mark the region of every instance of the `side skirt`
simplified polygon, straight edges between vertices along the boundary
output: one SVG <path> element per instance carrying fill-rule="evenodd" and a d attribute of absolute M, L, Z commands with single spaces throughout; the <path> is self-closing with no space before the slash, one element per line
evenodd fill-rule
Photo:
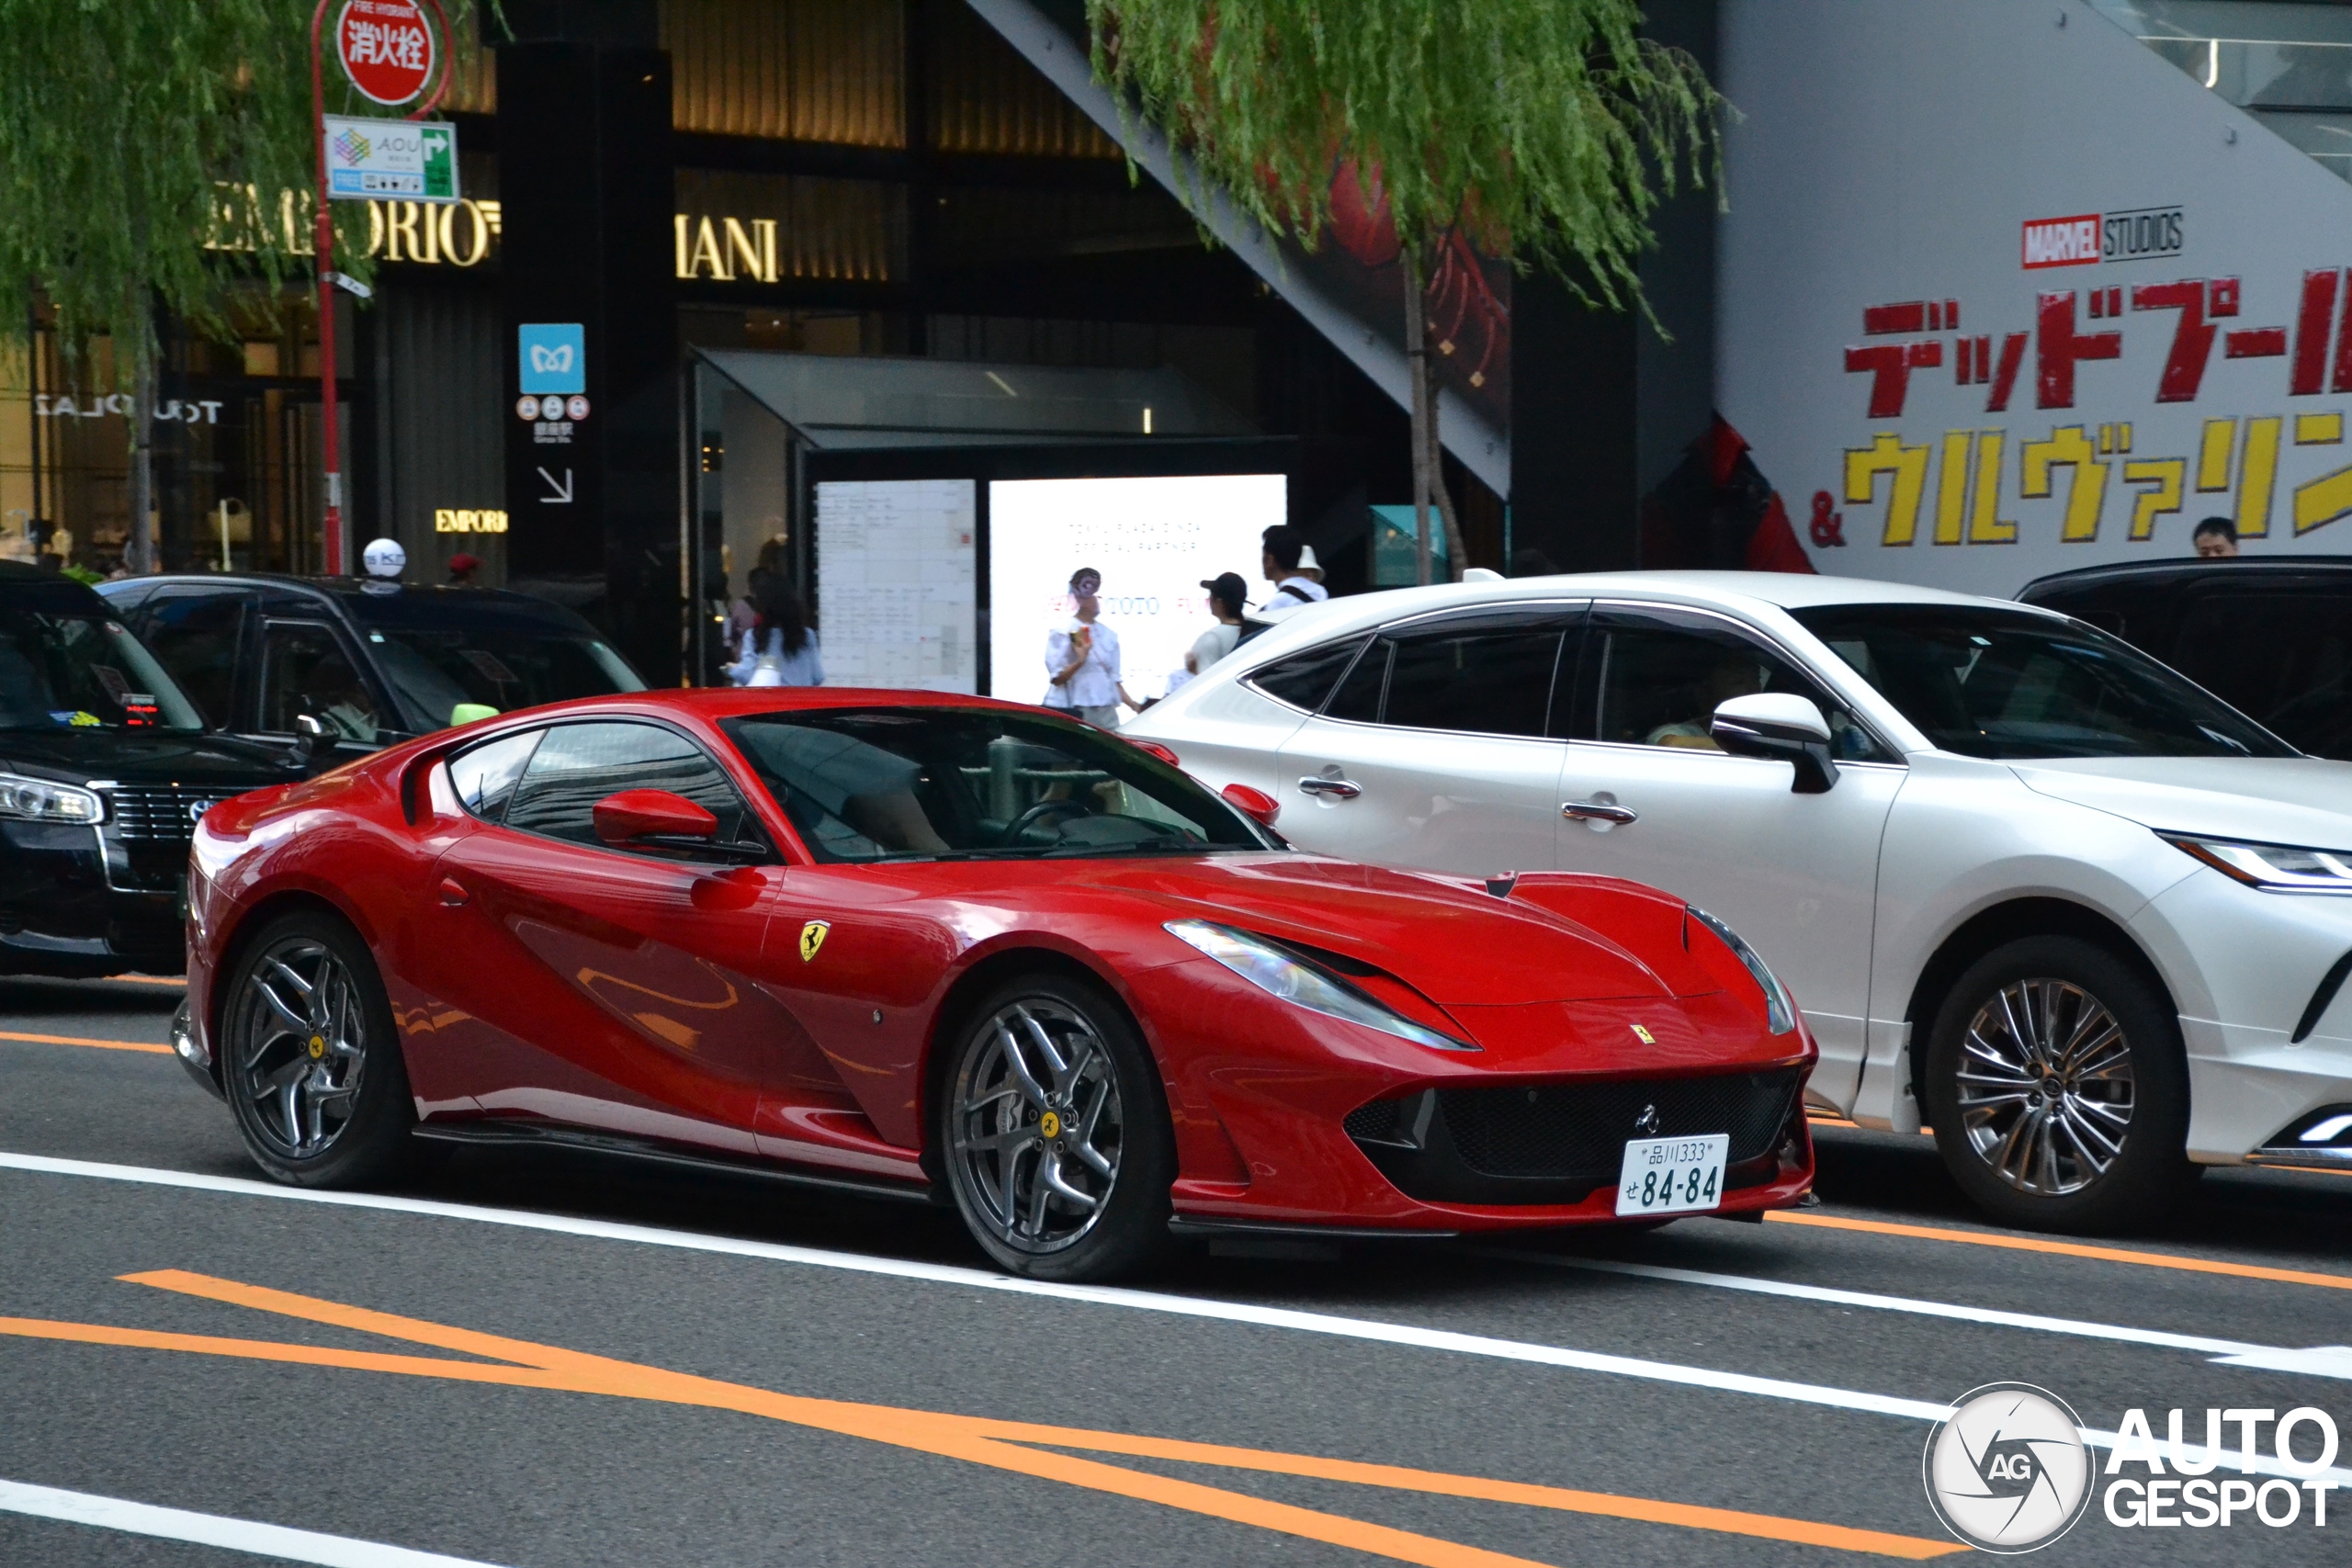
<path fill-rule="evenodd" d="M 424 1122 L 412 1129 L 414 1137 L 472 1147 L 528 1148 L 578 1152 L 706 1173 L 751 1178 L 871 1199 L 881 1199 L 940 1206 L 944 1197 L 934 1186 L 833 1173 L 817 1173 L 804 1168 L 684 1151 L 651 1142 L 544 1124 L 470 1122 L 462 1123 Z"/>

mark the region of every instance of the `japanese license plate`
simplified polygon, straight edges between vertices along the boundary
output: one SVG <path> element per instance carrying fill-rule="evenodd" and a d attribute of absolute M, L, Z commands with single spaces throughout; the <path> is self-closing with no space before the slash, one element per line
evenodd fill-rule
<path fill-rule="evenodd" d="M 1632 1140 L 1625 1143 L 1615 1211 L 1620 1215 L 1645 1215 L 1713 1210 L 1721 1204 L 1728 1134 L 1703 1135 Z"/>

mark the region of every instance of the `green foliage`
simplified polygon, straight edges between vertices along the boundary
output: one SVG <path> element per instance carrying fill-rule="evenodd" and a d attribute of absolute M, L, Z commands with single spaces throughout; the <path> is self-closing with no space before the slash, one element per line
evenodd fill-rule
<path fill-rule="evenodd" d="M 103 334 L 115 340 L 117 374 L 127 381 L 151 351 L 154 306 L 218 331 L 241 280 L 257 276 L 272 285 L 309 269 L 310 197 L 315 176 L 308 48 L 313 0 L 0 0 L 0 333 L 22 337 L 25 302 L 36 288 L 53 304 L 69 347 Z M 364 275 L 365 209 L 345 202 L 338 212 L 337 261 Z M 327 44 L 327 111 L 384 114 L 349 90 Z M 290 244 L 281 192 L 294 192 Z M 447 6 L 462 37 L 465 6 Z"/>
<path fill-rule="evenodd" d="M 1461 224 L 1483 251 L 1555 271 L 1578 291 L 1615 306 L 1639 295 L 1636 257 L 1652 241 L 1647 219 L 1664 192 L 1716 182 L 1720 99 L 1690 56 L 1639 36 L 1640 10 L 1631 0 L 1087 0 L 1095 70 L 1130 112 L 1164 131 L 1193 161 L 1200 178 L 1273 231 L 1313 247 L 1328 217 L 1333 175 L 1346 162 L 1384 190 L 1409 261 L 1429 256 L 1448 230 Z"/>

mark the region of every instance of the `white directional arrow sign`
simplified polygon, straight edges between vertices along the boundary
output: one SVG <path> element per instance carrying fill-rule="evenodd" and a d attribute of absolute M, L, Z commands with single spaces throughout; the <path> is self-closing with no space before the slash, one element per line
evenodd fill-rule
<path fill-rule="evenodd" d="M 560 481 L 543 466 L 536 469 L 548 487 L 548 492 L 537 498 L 542 504 L 570 504 L 573 502 L 573 471 L 567 467 Z"/>

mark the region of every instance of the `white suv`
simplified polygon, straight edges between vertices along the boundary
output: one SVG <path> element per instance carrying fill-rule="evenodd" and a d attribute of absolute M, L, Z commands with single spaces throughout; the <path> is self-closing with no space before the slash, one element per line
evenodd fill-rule
<path fill-rule="evenodd" d="M 1468 875 L 1544 868 L 1631 876 L 1690 899 L 1740 931 L 1790 986 L 1823 1052 L 1807 1098 L 1871 1127 L 1934 1128 L 1948 1166 L 1975 1201 L 2007 1221 L 2059 1229 L 2103 1229 L 2148 1220 L 2202 1164 L 2352 1165 L 2352 764 L 2307 758 L 2166 668 L 2083 623 L 2001 601 L 1837 577 L 1693 571 L 1499 580 L 1363 595 L 1307 607 L 1242 647 L 1122 731 L 1166 747 L 1212 785 L 1249 784 L 1280 804 L 1279 830 L 1304 849 Z"/>

